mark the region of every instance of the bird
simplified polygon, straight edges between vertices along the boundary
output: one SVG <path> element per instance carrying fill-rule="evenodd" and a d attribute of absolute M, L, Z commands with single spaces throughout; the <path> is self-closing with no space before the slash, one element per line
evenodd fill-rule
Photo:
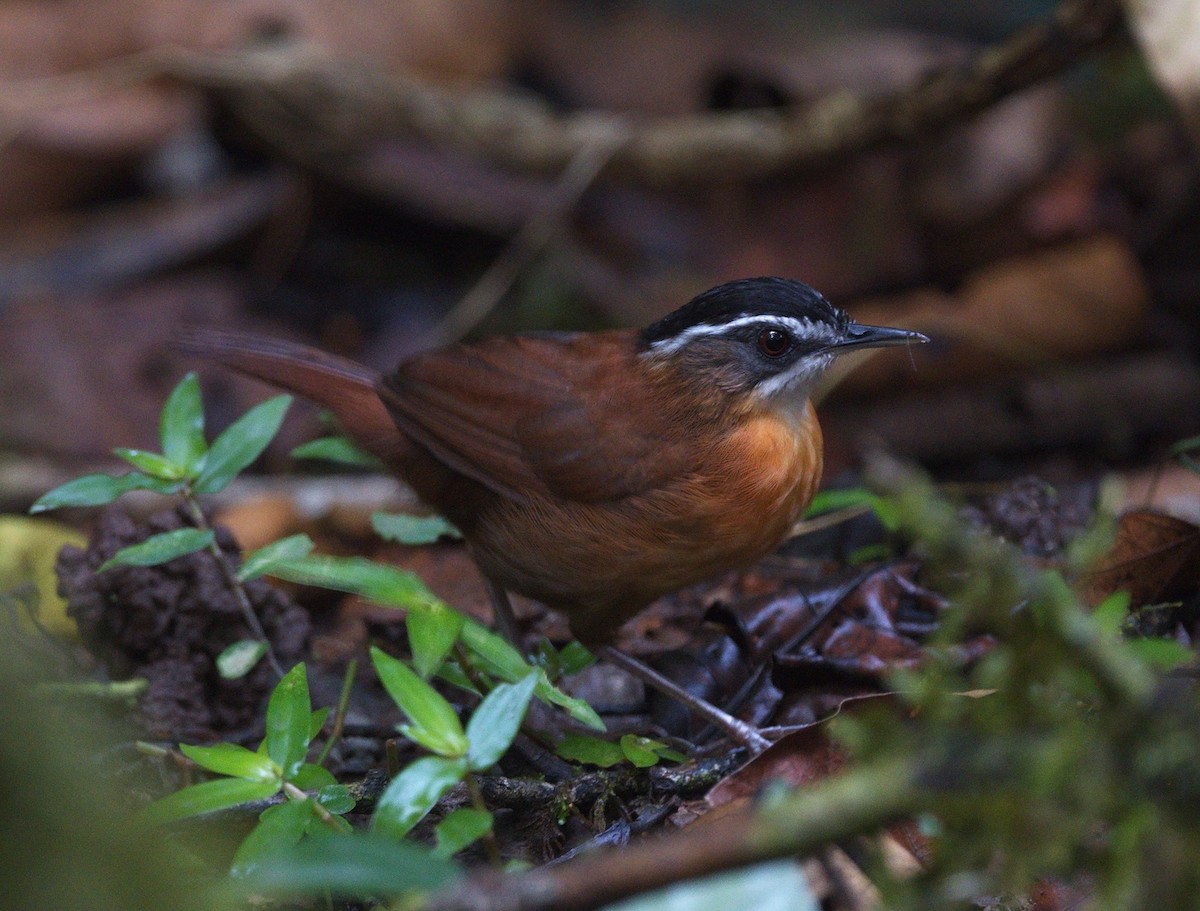
<path fill-rule="evenodd" d="M 351 437 L 409 485 L 426 504 L 457 526 L 490 589 L 501 627 L 513 632 L 507 592 L 520 593 L 566 615 L 574 637 L 679 699 L 693 699 L 649 667 L 612 647 L 619 626 L 661 596 L 731 569 L 747 567 L 778 547 L 810 502 L 823 476 L 823 440 L 810 394 L 835 357 L 860 349 L 928 342 L 913 330 L 860 324 L 810 286 L 792 278 L 762 277 L 736 280 L 711 288 L 645 328 L 586 332 L 535 332 L 493 336 L 418 352 L 386 375 L 344 358 L 288 341 L 214 328 L 190 328 L 177 335 L 175 347 L 295 393 L 331 411 Z M 743 722 L 707 704 L 693 708 L 759 750 L 766 742 Z"/>

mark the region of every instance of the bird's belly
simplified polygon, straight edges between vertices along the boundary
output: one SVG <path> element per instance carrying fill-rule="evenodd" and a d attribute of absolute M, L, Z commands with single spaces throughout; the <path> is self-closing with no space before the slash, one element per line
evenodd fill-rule
<path fill-rule="evenodd" d="M 810 409 L 798 425 L 771 416 L 747 421 L 715 447 L 701 470 L 668 486 L 616 502 L 594 504 L 544 500 L 503 504 L 501 512 L 480 523 L 470 541 L 483 572 L 503 586 L 568 613 L 575 633 L 585 640 L 597 640 L 657 597 L 727 570 L 748 565 L 776 547 L 802 513 L 819 483 L 821 472 L 821 435 Z"/>

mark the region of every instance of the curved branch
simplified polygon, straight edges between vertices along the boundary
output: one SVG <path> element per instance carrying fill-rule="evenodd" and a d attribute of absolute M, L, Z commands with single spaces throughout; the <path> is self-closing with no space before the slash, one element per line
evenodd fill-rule
<path fill-rule="evenodd" d="M 752 178 L 817 169 L 869 148 L 921 138 L 980 111 L 1004 97 L 1066 69 L 1116 35 L 1122 20 L 1118 0 L 1064 0 L 1053 16 L 979 52 L 964 65 L 940 68 L 902 91 L 873 97 L 837 92 L 796 113 L 761 111 L 690 115 L 649 121 L 592 110 L 561 115 L 536 99 L 505 92 L 458 92 L 378 70 L 350 66 L 294 48 L 216 56 L 177 51 L 163 58 L 164 70 L 177 78 L 225 94 L 250 125 L 270 134 L 306 135 L 328 153 L 350 152 L 383 135 L 414 134 L 437 146 L 468 152 L 520 171 L 561 172 L 587 148 L 614 148 L 608 170 L 634 180 L 652 183 Z"/>

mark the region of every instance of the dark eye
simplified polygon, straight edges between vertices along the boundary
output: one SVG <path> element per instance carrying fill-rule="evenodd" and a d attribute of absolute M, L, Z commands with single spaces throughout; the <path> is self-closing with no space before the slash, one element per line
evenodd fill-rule
<path fill-rule="evenodd" d="M 780 357 L 790 349 L 792 340 L 788 332 L 775 328 L 769 328 L 762 331 L 758 336 L 757 343 L 759 350 L 765 355 L 772 358 Z"/>

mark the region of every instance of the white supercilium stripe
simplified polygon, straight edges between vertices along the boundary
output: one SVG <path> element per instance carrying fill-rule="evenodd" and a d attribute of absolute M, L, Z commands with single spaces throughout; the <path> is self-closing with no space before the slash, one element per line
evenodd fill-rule
<path fill-rule="evenodd" d="M 659 353 L 672 353 L 696 338 L 707 336 L 721 336 L 734 329 L 749 325 L 761 325 L 763 329 L 774 328 L 782 328 L 797 338 L 802 339 L 827 338 L 832 339 L 836 333 L 833 328 L 806 318 L 798 318 L 774 315 L 756 314 L 737 318 L 728 322 L 717 324 L 697 324 L 674 336 L 651 343 L 650 350 Z"/>

